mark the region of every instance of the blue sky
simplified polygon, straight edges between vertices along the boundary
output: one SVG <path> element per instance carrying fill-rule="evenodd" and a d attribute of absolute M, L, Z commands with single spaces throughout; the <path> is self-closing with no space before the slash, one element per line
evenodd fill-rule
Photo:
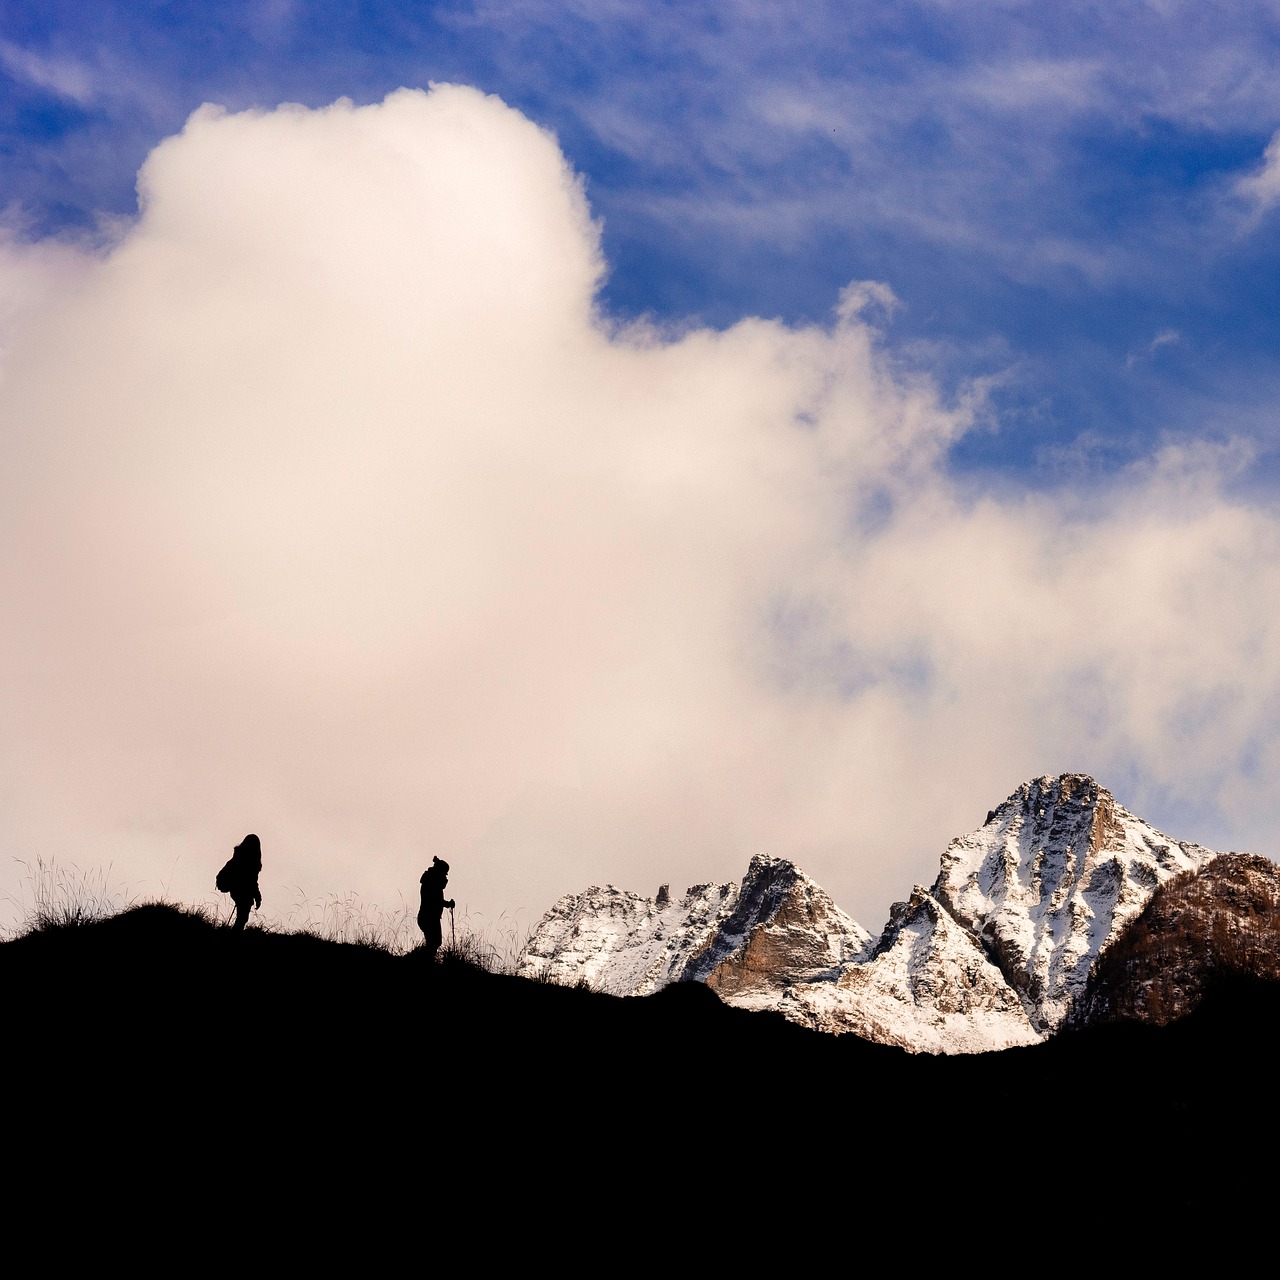
<path fill-rule="evenodd" d="M 593 880 L 634 887 L 735 877 L 759 849 L 795 858 L 871 929 L 958 835 L 1029 777 L 1078 769 L 1174 836 L 1268 853 L 1280 812 L 1280 358 L 1280 6 L 1222 4 L 807 3 L 267 3 L 0 4 L 0 676 L 0 845 L 62 857 L 89 846 L 151 885 L 181 861 L 180 890 L 196 896 L 238 840 L 258 829 L 276 903 L 289 885 L 395 899 L 425 847 L 466 868 L 485 911 L 534 911 Z"/>
<path fill-rule="evenodd" d="M 218 5 L 150 3 L 5 5 L 0 106 L 0 179 L 11 218 L 33 234 L 73 231 L 135 210 L 134 175 L 148 151 L 206 100 L 235 109 L 293 101 L 316 107 L 341 96 L 372 103 L 394 88 L 451 80 L 491 91 L 556 133 L 602 224 L 610 271 L 601 300 L 614 315 L 725 326 L 746 314 L 825 323 L 848 280 L 883 280 L 902 302 L 886 326 L 891 349 L 953 390 L 971 378 L 992 379 L 990 430 L 970 433 L 954 450 L 953 466 L 987 483 L 1092 484 L 1172 435 L 1247 436 L 1259 446 L 1254 481 L 1270 490 L 1280 331 L 1274 299 L 1280 276 L 1279 222 L 1240 197 L 1235 184 L 1258 167 L 1280 120 L 1280 13 L 1268 5 L 789 4 L 463 3 L 437 5 L 280 3 Z"/>

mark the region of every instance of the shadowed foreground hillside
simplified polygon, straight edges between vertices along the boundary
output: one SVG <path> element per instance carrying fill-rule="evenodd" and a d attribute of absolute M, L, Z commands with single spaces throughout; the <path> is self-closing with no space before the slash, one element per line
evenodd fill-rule
<path fill-rule="evenodd" d="M 46 930 L 0 945 L 10 1115 L 5 1132 L 5 1159 L 34 1187 L 127 1196 L 127 1178 L 144 1204 L 177 1193 L 197 1205 L 248 1182 L 254 1203 L 312 1188 L 307 1204 L 376 1204 L 380 1213 L 429 1195 L 503 1194 L 565 1206 L 600 1196 L 716 1200 L 744 1180 L 768 1198 L 834 1193 L 885 1196 L 939 1176 L 1012 1177 L 1044 1160 L 1082 1176 L 1114 1174 L 1117 1160 L 1136 1168 L 1157 1152 L 1193 1167 L 1209 1152 L 1275 1138 L 1274 1053 L 1280 986 L 1254 983 L 1215 987 L 1192 1017 L 1164 1028 L 1124 1024 L 1066 1034 L 1044 1045 L 968 1057 L 936 1058 L 806 1030 L 773 1015 L 729 1008 L 704 986 L 686 983 L 645 998 L 622 999 L 354 945 L 250 930 L 240 935 L 170 906 L 144 906 L 96 923 Z"/>

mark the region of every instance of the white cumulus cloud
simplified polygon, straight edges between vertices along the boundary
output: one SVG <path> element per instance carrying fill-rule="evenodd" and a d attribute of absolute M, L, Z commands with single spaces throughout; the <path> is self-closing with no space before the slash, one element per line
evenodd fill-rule
<path fill-rule="evenodd" d="M 860 308 L 893 303 L 887 285 L 853 285 L 828 329 L 754 320 L 674 337 L 612 326 L 594 307 L 605 265 L 584 191 L 551 136 L 493 97 L 446 85 L 394 94 L 381 104 L 232 114 L 204 107 L 143 166 L 138 223 L 103 257 L 12 245 L 0 258 L 0 298 L 14 296 L 0 368 L 0 693 L 7 712 L 0 726 L 0 892 L 17 893 L 21 857 L 106 865 L 140 888 L 200 901 L 232 846 L 251 830 L 263 838 L 266 906 L 348 890 L 393 907 L 435 854 L 454 864 L 450 893 L 485 920 L 539 915 L 559 894 L 605 880 L 642 890 L 739 875 L 756 849 L 794 857 L 872 929 L 914 879 L 930 878 L 943 844 L 1029 775 L 1087 768 L 1140 809 L 1145 798 L 1200 825 L 1178 836 L 1268 831 L 1280 690 L 1279 530 L 1271 513 L 1223 495 L 1232 452 L 1170 450 L 1095 498 L 966 496 L 948 478 L 944 457 L 967 419 L 883 356 Z"/>

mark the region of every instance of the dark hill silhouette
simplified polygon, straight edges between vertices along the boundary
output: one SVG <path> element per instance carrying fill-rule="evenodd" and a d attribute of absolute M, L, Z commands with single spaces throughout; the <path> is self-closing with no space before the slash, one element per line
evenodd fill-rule
<path fill-rule="evenodd" d="M 803 1029 L 776 1015 L 731 1008 L 703 985 L 679 984 L 648 997 L 625 999 L 488 972 L 445 955 L 439 963 L 309 936 L 220 928 L 198 914 L 152 904 L 92 924 L 44 930 L 0 945 L 9 1098 L 22 1100 L 6 1118 L 5 1158 L 28 1190 L 80 1180 L 101 1196 L 141 1194 L 119 1162 L 126 1151 L 155 1195 L 179 1196 L 214 1239 L 226 1197 L 263 1197 L 258 1213 L 286 1213 L 374 1223 L 390 1234 L 421 1213 L 424 1195 L 442 1212 L 474 1197 L 492 1208 L 495 1178 L 543 1228 L 591 1205 L 719 1205 L 728 1213 L 778 1213 L 797 1199 L 838 1197 L 887 1228 L 889 1217 L 940 1196 L 1025 1197 L 1024 1170 L 1050 1162 L 1053 1184 L 1125 1178 L 1142 1187 L 1205 1174 L 1206 1159 L 1229 1182 L 1223 1142 L 1272 1143 L 1278 1129 L 1271 1095 L 1280 983 L 1227 981 L 1211 987 L 1192 1016 L 1164 1028 L 1125 1023 L 1066 1032 L 1044 1045 L 992 1054 L 936 1058 Z"/>

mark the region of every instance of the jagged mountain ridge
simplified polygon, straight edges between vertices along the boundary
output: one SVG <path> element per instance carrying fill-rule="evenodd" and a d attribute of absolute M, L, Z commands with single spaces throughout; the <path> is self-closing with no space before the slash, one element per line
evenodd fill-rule
<path fill-rule="evenodd" d="M 915 887 L 907 902 L 896 903 L 878 940 L 843 913 L 823 890 L 786 859 L 755 856 L 741 884 L 695 886 L 675 901 L 665 886 L 654 900 L 608 886 L 564 896 L 534 930 L 518 963 L 518 972 L 559 982 L 584 982 L 615 994 L 646 994 L 674 981 L 702 981 L 735 1006 L 775 1010 L 804 1025 L 928 1052 L 970 1052 L 1033 1043 L 1059 1028 L 1082 996 L 1092 963 L 1137 917 L 1159 884 L 1217 858 L 1214 851 L 1171 839 L 1135 817 L 1087 775 L 1069 774 L 1028 781 L 988 815 L 982 828 L 950 842 L 932 888 Z"/>
<path fill-rule="evenodd" d="M 742 885 L 696 884 L 675 900 L 664 885 L 653 899 L 605 885 L 561 898 L 532 933 L 518 961 L 518 973 L 572 985 L 580 981 L 609 994 L 645 996 L 675 981 L 702 981 L 726 996 L 751 990 L 758 974 L 770 974 L 775 980 L 816 981 L 864 954 L 873 943 L 870 935 L 836 907 L 828 895 L 788 861 L 757 855 Z"/>

